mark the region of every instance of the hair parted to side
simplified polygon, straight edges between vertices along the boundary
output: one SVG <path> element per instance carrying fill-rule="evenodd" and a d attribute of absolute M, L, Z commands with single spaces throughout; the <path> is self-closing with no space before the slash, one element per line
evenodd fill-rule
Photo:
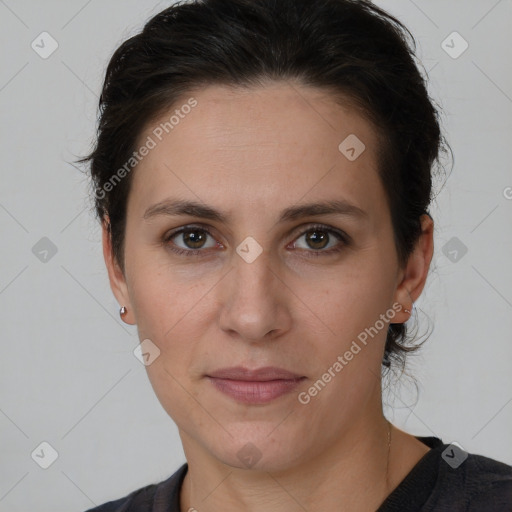
<path fill-rule="evenodd" d="M 380 138 L 379 159 L 379 175 L 385 190 L 390 210 L 398 259 L 401 266 L 405 265 L 421 233 L 420 216 L 426 213 L 433 197 L 433 173 L 446 146 L 440 129 L 439 112 L 427 91 L 426 83 L 415 62 L 416 45 L 413 36 L 401 22 L 367 0 L 197 0 L 175 3 L 150 19 L 141 32 L 122 43 L 113 55 L 108 65 L 99 103 L 100 114 L 95 147 L 80 163 L 90 163 L 92 193 L 96 215 L 109 229 L 114 257 L 124 273 L 124 242 L 127 200 L 135 168 L 113 187 L 105 186 L 114 173 L 130 160 L 141 134 L 148 125 L 192 91 L 213 84 L 234 87 L 259 87 L 275 80 L 319 88 L 330 92 L 342 104 L 351 106 L 373 124 Z M 388 368 L 393 362 L 404 369 L 406 353 L 418 349 L 407 340 L 405 324 L 389 324 L 383 365 Z"/>

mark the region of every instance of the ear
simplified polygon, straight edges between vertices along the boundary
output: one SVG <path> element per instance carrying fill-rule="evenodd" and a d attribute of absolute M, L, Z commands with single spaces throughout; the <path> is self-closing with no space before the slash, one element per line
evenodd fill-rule
<path fill-rule="evenodd" d="M 102 223 L 102 241 L 104 258 L 108 273 L 111 289 L 116 298 L 116 299 L 121 306 L 126 306 L 128 312 L 123 316 L 122 320 L 126 323 L 134 325 L 135 323 L 133 312 L 130 301 L 127 287 L 125 277 L 118 263 L 115 259 L 113 254 L 111 237 L 109 228 L 110 224 L 108 216 L 105 217 Z"/>
<path fill-rule="evenodd" d="M 422 232 L 413 252 L 409 258 L 406 267 L 399 272 L 397 288 L 395 292 L 394 301 L 402 304 L 402 309 L 396 314 L 397 323 L 405 322 L 409 318 L 410 314 L 403 311 L 405 309 L 412 311 L 413 304 L 419 297 L 425 285 L 434 250 L 433 233 L 434 224 L 432 218 L 427 214 L 421 215 Z"/>

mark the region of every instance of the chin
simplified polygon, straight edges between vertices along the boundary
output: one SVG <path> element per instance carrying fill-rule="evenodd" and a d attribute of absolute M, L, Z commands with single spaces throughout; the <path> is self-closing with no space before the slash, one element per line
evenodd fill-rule
<path fill-rule="evenodd" d="M 223 449 L 219 450 L 218 437 L 212 449 L 212 454 L 224 464 L 231 467 L 246 470 L 272 472 L 276 472 L 287 470 L 294 462 L 298 457 L 297 443 L 292 442 L 291 438 L 284 433 L 282 439 L 277 436 L 269 437 L 266 433 L 261 435 L 257 433 L 253 433 L 253 435 L 247 434 L 240 436 L 229 437 L 229 446 L 225 445 Z"/>

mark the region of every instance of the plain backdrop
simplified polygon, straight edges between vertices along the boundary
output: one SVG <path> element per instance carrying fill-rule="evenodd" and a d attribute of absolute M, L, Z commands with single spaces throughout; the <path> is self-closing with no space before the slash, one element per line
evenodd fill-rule
<path fill-rule="evenodd" d="M 0 512 L 78 512 L 166 478 L 185 461 L 177 428 L 158 402 L 148 381 L 145 369 L 133 353 L 138 341 L 136 327 L 121 322 L 103 261 L 99 226 L 91 213 L 86 178 L 71 162 L 91 149 L 97 115 L 97 102 L 106 64 L 115 48 L 170 2 L 131 0 L 46 0 L 0 0 L 0 83 L 1 135 L 0 226 L 1 230 L 0 309 L 2 344 L 0 367 Z M 457 441 L 464 449 L 512 464 L 512 205 L 512 67 L 512 2 L 508 0 L 388 0 L 375 2 L 403 20 L 418 40 L 418 55 L 430 77 L 430 93 L 444 110 L 443 126 L 454 153 L 454 167 L 432 208 L 435 224 L 435 253 L 427 285 L 414 313 L 419 333 L 431 332 L 419 355 L 410 359 L 408 368 L 418 385 L 406 376 L 385 392 L 386 414 L 397 426 L 415 435 L 438 436 L 445 442 Z M 55 459 L 47 469 L 40 466 Z"/>

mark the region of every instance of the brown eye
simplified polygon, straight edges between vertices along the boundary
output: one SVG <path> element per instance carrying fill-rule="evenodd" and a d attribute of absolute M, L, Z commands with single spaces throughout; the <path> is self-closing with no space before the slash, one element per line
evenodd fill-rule
<path fill-rule="evenodd" d="M 342 232 L 322 225 L 311 226 L 307 231 L 304 231 L 296 240 L 304 238 L 305 242 L 302 246 L 296 241 L 294 244 L 294 248 L 300 249 L 314 256 L 326 255 L 341 251 L 343 247 L 349 245 L 349 237 Z"/>
<path fill-rule="evenodd" d="M 204 244 L 206 237 L 204 233 L 201 230 L 194 229 L 181 232 L 183 237 L 182 239 L 187 247 L 191 249 L 197 249 L 201 248 Z"/>
<path fill-rule="evenodd" d="M 189 256 L 198 256 L 208 252 L 206 249 L 216 247 L 218 244 L 208 230 L 204 228 L 189 226 L 173 232 L 164 237 L 164 242 L 169 245 L 169 249 L 178 254 Z M 212 238 L 210 245 L 206 245 L 208 238 Z"/>
<path fill-rule="evenodd" d="M 309 231 L 305 234 L 307 243 L 311 248 L 316 249 L 324 249 L 329 241 L 329 235 L 324 231 L 316 229 L 315 230 Z"/>

